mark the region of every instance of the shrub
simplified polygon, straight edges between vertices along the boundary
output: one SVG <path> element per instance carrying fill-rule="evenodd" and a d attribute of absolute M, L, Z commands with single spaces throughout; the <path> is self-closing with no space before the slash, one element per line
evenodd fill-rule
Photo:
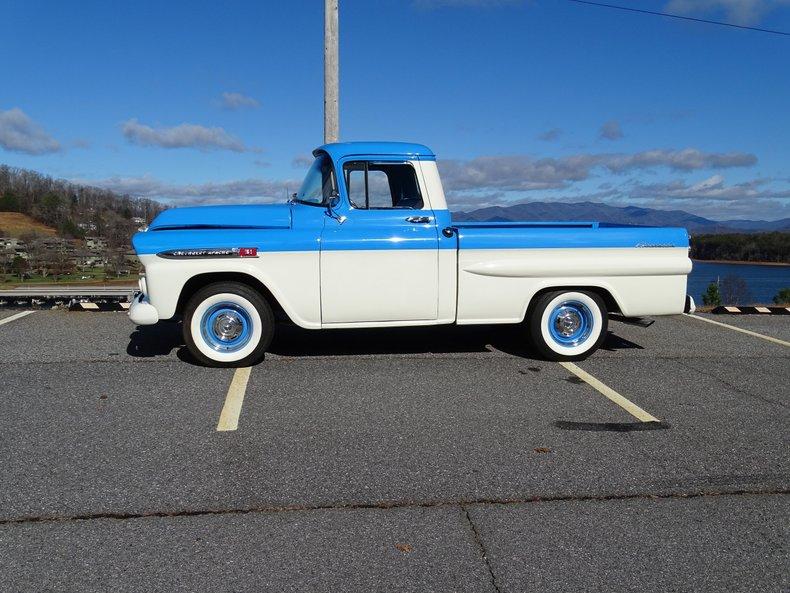
<path fill-rule="evenodd" d="M 722 303 L 721 296 L 717 282 L 712 281 L 709 285 L 705 294 L 702 295 L 703 304 L 707 306 L 720 306 Z"/>
<path fill-rule="evenodd" d="M 781 289 L 780 289 L 778 293 L 773 298 L 773 302 L 778 305 L 783 304 L 790 303 L 790 287 L 786 287 Z"/>

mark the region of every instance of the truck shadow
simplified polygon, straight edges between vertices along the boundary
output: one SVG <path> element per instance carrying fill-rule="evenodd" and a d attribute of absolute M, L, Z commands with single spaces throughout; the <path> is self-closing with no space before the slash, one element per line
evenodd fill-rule
<path fill-rule="evenodd" d="M 165 322 L 147 326 L 137 326 L 130 336 L 130 340 L 126 350 L 127 354 L 135 357 L 146 358 L 169 355 L 175 349 L 180 347 L 185 350 L 181 332 L 181 324 Z"/>
<path fill-rule="evenodd" d="M 612 351 L 628 349 L 634 349 L 643 350 L 644 347 L 636 343 L 619 336 L 610 330 L 607 334 L 607 336 L 602 344 L 601 343 L 600 349 L 608 351 Z"/>
<path fill-rule="evenodd" d="M 520 326 L 455 326 L 360 329 L 317 331 L 305 330 L 291 324 L 279 324 L 273 341 L 268 352 L 273 355 L 293 357 L 387 355 L 489 353 L 499 352 L 532 360 L 538 360 L 539 356 L 531 350 L 524 328 Z M 151 326 L 139 326 L 130 336 L 127 352 L 130 356 L 146 358 L 170 355 L 175 349 L 179 359 L 190 364 L 200 365 L 190 354 L 183 342 L 180 323 L 161 323 Z M 643 349 L 640 345 L 620 337 L 610 331 L 601 348 L 608 351 L 627 349 Z"/>
<path fill-rule="evenodd" d="M 308 331 L 292 325 L 283 325 L 279 329 L 268 352 L 284 356 L 337 356 L 350 355 L 483 353 L 498 350 L 528 356 L 525 346 L 519 343 L 518 333 L 511 328 L 480 326 L 470 327 L 446 326 L 335 330 L 323 331 Z"/>

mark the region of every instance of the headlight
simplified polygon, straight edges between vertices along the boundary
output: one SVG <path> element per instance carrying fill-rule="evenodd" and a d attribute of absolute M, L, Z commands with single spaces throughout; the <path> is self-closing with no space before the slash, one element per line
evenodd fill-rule
<path fill-rule="evenodd" d="M 141 275 L 138 281 L 138 285 L 139 289 L 143 294 L 147 295 L 147 288 L 146 279 L 144 275 Z"/>

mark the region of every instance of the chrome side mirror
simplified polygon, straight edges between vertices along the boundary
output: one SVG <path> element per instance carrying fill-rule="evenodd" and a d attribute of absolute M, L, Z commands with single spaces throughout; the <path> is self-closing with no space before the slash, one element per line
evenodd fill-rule
<path fill-rule="evenodd" d="M 327 205 L 327 215 L 331 218 L 335 219 L 340 225 L 346 221 L 347 217 L 343 215 L 339 215 L 335 210 L 340 203 L 340 197 L 337 192 L 333 192 L 330 196 Z"/>

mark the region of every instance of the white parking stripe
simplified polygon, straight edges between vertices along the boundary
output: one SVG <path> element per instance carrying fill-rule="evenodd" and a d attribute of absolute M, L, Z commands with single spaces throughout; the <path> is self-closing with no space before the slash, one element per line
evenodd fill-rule
<path fill-rule="evenodd" d="M 723 327 L 749 335 L 761 338 L 790 348 L 790 342 L 785 341 L 777 338 L 765 335 L 742 328 L 726 324 L 693 314 L 683 314 L 685 315 L 705 322 Z"/>
<path fill-rule="evenodd" d="M 574 374 L 581 379 L 642 422 L 660 422 L 659 419 L 653 416 L 588 373 L 576 365 L 570 362 L 560 362 L 559 364 Z"/>
<path fill-rule="evenodd" d="M 19 319 L 35 312 L 36 311 L 30 310 L 28 311 L 24 311 L 10 316 L 1 320 L 0 321 L 0 325 L 6 324 L 11 322 L 17 319 Z"/>
<path fill-rule="evenodd" d="M 216 430 L 219 431 L 235 431 L 238 427 L 238 423 L 247 386 L 251 370 L 250 366 L 236 369 L 229 388 Z"/>

